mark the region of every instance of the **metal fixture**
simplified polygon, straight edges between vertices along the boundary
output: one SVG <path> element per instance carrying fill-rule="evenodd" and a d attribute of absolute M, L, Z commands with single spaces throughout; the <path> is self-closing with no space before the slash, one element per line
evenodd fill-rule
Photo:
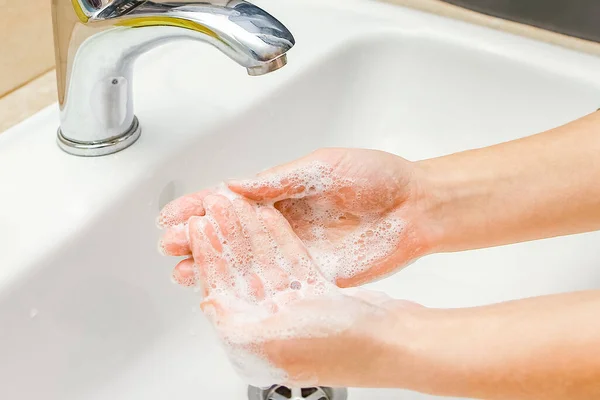
<path fill-rule="evenodd" d="M 248 391 L 248 399 L 251 400 L 347 400 L 347 390 L 344 388 L 314 387 L 300 388 L 289 388 L 285 386 L 275 385 L 268 388 L 260 388 L 249 386 Z"/>
<path fill-rule="evenodd" d="M 58 144 L 67 153 L 82 156 L 99 156 L 114 153 L 131 145 L 139 138 L 141 131 L 140 123 L 134 115 L 132 94 L 133 64 L 139 55 L 157 46 L 173 40 L 190 39 L 211 44 L 247 70 L 249 75 L 262 75 L 276 70 L 287 64 L 286 52 L 295 45 L 293 36 L 284 25 L 261 8 L 242 0 L 208 0 L 192 2 L 185 1 L 160 3 L 146 0 L 52 0 L 52 5 L 60 114 L 60 127 L 58 131 Z"/>

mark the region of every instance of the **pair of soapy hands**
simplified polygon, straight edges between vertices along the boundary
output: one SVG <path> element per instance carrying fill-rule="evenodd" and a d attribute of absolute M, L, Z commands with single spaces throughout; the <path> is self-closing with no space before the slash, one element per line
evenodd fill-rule
<path fill-rule="evenodd" d="M 322 149 L 291 163 L 268 170 L 249 180 L 228 182 L 227 186 L 236 196 L 225 196 L 214 190 L 206 190 L 179 198 L 168 204 L 160 214 L 159 225 L 165 229 L 160 245 L 166 255 L 190 257 L 176 265 L 173 276 L 182 285 L 201 285 L 204 297 L 201 307 L 217 329 L 233 363 L 249 383 L 262 386 L 277 383 L 297 385 L 317 384 L 338 385 L 360 385 L 363 368 L 374 348 L 364 327 L 385 329 L 385 315 L 399 313 L 416 306 L 411 303 L 392 299 L 381 293 L 352 287 L 386 276 L 412 260 L 429 252 L 417 225 L 419 188 L 412 163 L 385 152 L 354 149 Z"/>

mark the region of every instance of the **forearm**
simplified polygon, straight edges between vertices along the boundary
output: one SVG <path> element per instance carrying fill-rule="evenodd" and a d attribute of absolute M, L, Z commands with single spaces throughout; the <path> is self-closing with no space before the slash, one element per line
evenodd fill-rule
<path fill-rule="evenodd" d="M 420 175 L 424 221 L 429 227 L 428 238 L 434 251 L 455 251 L 492 246 L 589 231 L 600 229 L 600 111 L 563 126 L 534 136 L 481 149 L 469 151 L 416 163 Z"/>
<path fill-rule="evenodd" d="M 443 310 L 425 310 L 417 329 L 421 334 L 415 338 L 412 357 L 415 361 L 412 369 L 420 373 L 412 388 L 440 395 L 494 399 L 548 399 L 586 400 L 600 397 L 600 298 L 600 291 L 591 291 L 534 298 L 469 309 Z"/>

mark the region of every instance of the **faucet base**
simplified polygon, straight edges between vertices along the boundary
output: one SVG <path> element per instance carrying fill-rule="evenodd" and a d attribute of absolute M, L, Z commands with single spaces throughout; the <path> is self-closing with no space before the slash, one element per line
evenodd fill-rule
<path fill-rule="evenodd" d="M 57 143 L 60 148 L 67 153 L 78 156 L 87 157 L 92 157 L 108 155 L 121 151 L 135 143 L 141 134 L 141 127 L 137 118 L 134 116 L 133 122 L 130 128 L 123 134 L 102 140 L 89 142 L 82 142 L 73 140 L 65 137 L 59 127 L 57 134 Z"/>

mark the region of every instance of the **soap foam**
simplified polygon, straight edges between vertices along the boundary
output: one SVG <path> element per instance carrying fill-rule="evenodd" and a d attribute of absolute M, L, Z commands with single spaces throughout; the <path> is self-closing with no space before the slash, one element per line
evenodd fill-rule
<path fill-rule="evenodd" d="M 228 234 L 224 236 L 217 222 L 208 215 L 199 221 L 200 236 L 207 243 L 206 232 L 214 232 L 223 248 L 204 253 L 208 279 L 205 283 L 210 293 L 203 304 L 215 304 L 214 308 L 206 306 L 204 312 L 214 323 L 230 358 L 238 373 L 248 382 L 257 386 L 267 386 L 277 383 L 290 383 L 294 379 L 268 361 L 264 346 L 270 342 L 335 335 L 350 328 L 364 315 L 370 315 L 379 310 L 374 304 L 387 301 L 384 295 L 373 303 L 349 296 L 333 284 L 338 278 L 348 278 L 364 272 L 393 252 L 397 246 L 405 222 L 392 215 L 347 212 L 335 204 L 341 200 L 335 193 L 340 192 L 348 210 L 358 209 L 351 203 L 363 201 L 360 186 L 350 179 L 336 176 L 329 165 L 317 162 L 283 175 L 271 175 L 243 185 L 248 189 L 267 187 L 285 189 L 285 193 L 269 202 L 251 203 L 257 215 L 262 215 L 260 209 L 277 207 L 293 223 L 306 223 L 306 226 L 293 226 L 306 248 L 306 254 L 284 254 L 273 234 L 262 219 L 258 218 L 259 228 L 250 228 L 251 221 L 248 215 L 236 207 L 241 229 L 232 224 L 226 227 Z M 240 197 L 222 185 L 215 192 L 234 202 Z M 326 304 L 328 311 L 337 310 L 324 315 L 321 308 Z M 222 273 L 222 263 L 226 263 L 228 274 Z M 259 255 L 252 251 L 252 247 L 260 247 Z M 260 286 L 263 292 L 259 297 L 256 285 Z M 344 225 L 351 225 L 354 229 L 341 229 Z M 340 230 L 333 229 L 338 223 Z"/>
<path fill-rule="evenodd" d="M 220 297 L 221 304 L 229 310 L 229 315 L 232 319 L 221 324 L 217 319 L 215 324 L 229 358 L 239 375 L 247 382 L 255 386 L 269 386 L 274 384 L 313 385 L 319 384 L 315 376 L 311 378 L 310 371 L 305 371 L 310 375 L 301 377 L 291 376 L 283 369 L 276 366 L 270 361 L 264 346 L 272 342 L 280 343 L 299 339 L 320 338 L 337 335 L 355 326 L 366 315 L 372 315 L 382 311 L 366 302 L 357 300 L 344 295 L 342 290 L 328 285 L 327 293 L 312 295 L 304 293 L 300 296 L 305 302 L 299 304 L 297 299 L 287 304 L 277 299 L 277 309 L 271 309 L 267 306 L 268 300 L 251 307 L 249 305 L 241 306 L 238 299 Z M 335 310 L 331 313 L 323 314 L 324 305 L 328 311 Z M 285 351 L 285 345 L 278 345 L 278 350 Z M 288 293 L 282 292 L 278 297 L 284 297 Z M 272 319 L 276 316 L 276 324 Z"/>
<path fill-rule="evenodd" d="M 217 235 L 221 247 L 204 252 L 203 267 L 206 271 L 210 294 L 204 301 L 204 312 L 213 321 L 232 363 L 243 378 L 254 385 L 266 385 L 292 382 L 297 378 L 288 376 L 285 371 L 271 364 L 264 348 L 270 343 L 305 338 L 324 337 L 337 334 L 349 328 L 358 321 L 361 315 L 373 314 L 367 303 L 359 302 L 353 305 L 342 291 L 322 277 L 316 266 L 298 241 L 293 254 L 286 247 L 287 255 L 277 244 L 273 235 L 285 233 L 272 231 L 277 222 L 285 222 L 280 214 L 266 214 L 281 220 L 267 223 L 259 218 L 259 231 L 251 232 L 247 223 L 252 217 L 239 212 L 241 229 L 226 225 L 227 235 L 209 213 L 198 221 L 199 239 L 206 244 L 207 233 Z M 264 288 L 265 296 L 258 299 L 251 287 L 251 274 Z M 254 205 L 255 216 L 265 216 L 261 211 L 266 205 Z M 323 306 L 337 311 L 326 315 L 321 314 Z M 250 233 L 255 241 L 254 252 L 249 249 Z M 308 377 L 302 377 L 304 383 Z"/>
<path fill-rule="evenodd" d="M 336 175 L 332 167 L 324 163 L 316 161 L 301 168 L 280 174 L 273 174 L 242 185 L 245 189 L 257 189 L 261 187 L 290 188 L 286 193 L 264 204 L 270 206 L 277 204 L 277 208 L 289 219 L 296 221 L 305 221 L 309 226 L 292 226 L 307 248 L 310 255 L 326 278 L 331 282 L 335 282 L 337 278 L 348 278 L 368 271 L 373 265 L 389 256 L 398 246 L 406 222 L 392 215 L 382 217 L 382 213 L 356 212 L 348 213 L 343 209 L 358 210 L 364 208 L 366 185 L 358 184 L 354 180 Z M 351 234 L 347 229 L 342 237 L 335 237 L 336 225 L 340 227 L 345 224 L 355 226 Z M 391 198 L 382 203 L 387 204 L 394 202 Z M 341 201 L 346 205 L 340 208 L 337 204 Z M 318 201 L 312 201 L 318 195 Z"/>
<path fill-rule="evenodd" d="M 287 189 L 282 195 L 269 200 L 267 204 L 271 205 L 276 201 L 289 198 L 300 198 L 309 195 L 324 193 L 341 184 L 346 183 L 351 183 L 351 180 L 345 179 L 341 180 L 333 175 L 333 168 L 327 164 L 316 161 L 306 165 L 284 173 L 279 174 L 275 173 L 262 176 L 258 179 L 254 180 L 241 182 L 242 189 L 251 190 L 255 190 L 263 187 L 267 187 L 277 189 Z"/>

